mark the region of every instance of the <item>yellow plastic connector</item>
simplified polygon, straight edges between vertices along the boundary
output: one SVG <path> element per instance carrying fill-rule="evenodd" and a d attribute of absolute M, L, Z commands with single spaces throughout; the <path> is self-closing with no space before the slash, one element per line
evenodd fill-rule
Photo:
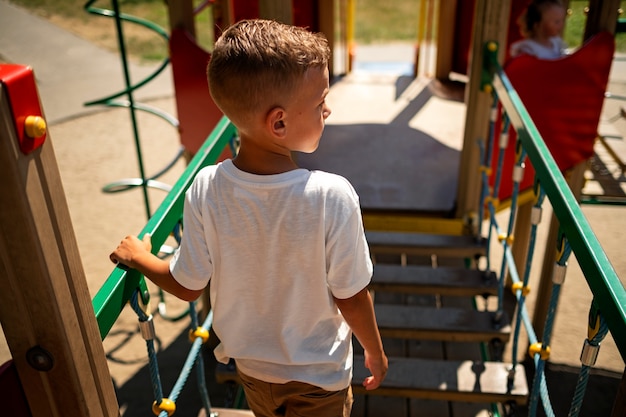
<path fill-rule="evenodd" d="M 493 52 L 497 51 L 498 47 L 497 43 L 495 42 L 489 42 L 487 45 L 488 50 L 492 52 Z"/>
<path fill-rule="evenodd" d="M 550 353 L 550 348 L 551 347 L 547 346 L 544 348 L 542 343 L 540 342 L 536 342 L 538 343 L 531 344 L 529 347 L 528 351 L 530 356 L 534 357 L 535 354 L 539 354 L 541 359 L 545 361 L 549 359 Z"/>
<path fill-rule="evenodd" d="M 514 295 L 517 291 L 521 290 L 521 292 L 523 296 L 527 296 L 530 292 L 530 287 L 528 286 L 524 286 L 522 282 L 516 282 L 512 284 L 511 289 Z"/>
<path fill-rule="evenodd" d="M 482 165 L 481 165 L 479 169 L 479 172 L 483 173 L 482 172 L 486 173 L 487 176 L 491 176 L 492 172 L 492 168 L 490 166 Z"/>
<path fill-rule="evenodd" d="M 485 199 L 485 205 L 487 205 L 492 204 L 495 210 L 496 208 L 496 211 L 499 205 L 499 199 L 491 196 L 487 196 Z"/>
<path fill-rule="evenodd" d="M 163 411 L 167 412 L 168 416 L 169 416 L 173 415 L 176 410 L 176 403 L 170 400 L 171 399 L 163 398 L 160 404 L 159 404 L 155 401 L 152 406 L 152 410 L 154 414 L 158 416 L 162 411 Z"/>
<path fill-rule="evenodd" d="M 512 246 L 512 245 L 514 241 L 514 236 L 512 235 L 507 235 L 503 233 L 498 235 L 498 240 L 501 242 L 506 241 L 507 245 Z"/>
<path fill-rule="evenodd" d="M 206 343 L 209 338 L 209 332 L 208 330 L 201 327 L 197 327 L 196 329 L 190 329 L 189 334 L 189 338 L 191 342 L 194 342 L 198 336 L 199 337 L 202 338 L 203 343 Z"/>

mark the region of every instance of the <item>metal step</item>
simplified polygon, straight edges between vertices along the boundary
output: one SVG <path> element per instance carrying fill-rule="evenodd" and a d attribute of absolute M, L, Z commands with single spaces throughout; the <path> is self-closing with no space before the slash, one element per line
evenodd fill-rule
<path fill-rule="evenodd" d="M 496 295 L 498 282 L 495 273 L 491 271 L 484 271 L 473 269 L 446 267 L 433 268 L 428 266 L 420 266 L 412 265 L 404 266 L 392 264 L 375 264 L 374 273 L 369 288 L 375 291 L 396 292 L 408 294 L 434 294 L 454 296 Z"/>
<path fill-rule="evenodd" d="M 458 342 L 487 342 L 497 339 L 505 343 L 509 340 L 511 329 L 508 318 L 504 314 L 499 323 L 495 321 L 495 313 L 488 311 L 479 311 L 471 309 L 455 308 L 440 308 L 404 305 L 380 304 L 375 304 L 375 311 L 381 336 L 402 339 L 421 339 Z"/>
<path fill-rule="evenodd" d="M 387 232 L 379 232 L 367 231 L 366 236 L 370 249 L 373 254 L 399 254 L 428 256 L 435 255 L 443 257 L 474 258 L 478 256 L 484 256 L 486 253 L 486 240 L 482 238 L 477 239 L 471 236 L 458 236 L 411 233 Z"/>
<path fill-rule="evenodd" d="M 442 361 L 429 359 L 389 357 L 389 368 L 386 378 L 378 389 L 367 392 L 362 385 L 363 380 L 371 373 L 364 367 L 364 357 L 360 355 L 355 355 L 352 385 L 355 394 L 360 394 L 414 398 L 422 398 L 434 400 L 491 403 L 501 403 L 513 401 L 519 404 L 527 403 L 528 389 L 525 371 L 522 365 L 516 365 L 513 381 L 510 389 L 507 388 L 509 371 L 512 367 L 511 364 L 498 362 L 462 361 Z"/>

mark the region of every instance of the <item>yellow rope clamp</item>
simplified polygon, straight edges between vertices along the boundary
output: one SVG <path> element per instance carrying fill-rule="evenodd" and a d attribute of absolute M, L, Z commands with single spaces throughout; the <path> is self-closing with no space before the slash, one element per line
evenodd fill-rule
<path fill-rule="evenodd" d="M 174 402 L 169 399 L 165 398 L 164 397 L 158 405 L 156 401 L 155 401 L 152 406 L 152 410 L 154 414 L 158 416 L 162 411 L 163 411 L 167 412 L 168 416 L 169 416 L 173 415 L 176 409 L 176 406 Z"/>
<path fill-rule="evenodd" d="M 549 359 L 550 353 L 550 348 L 551 347 L 547 346 L 544 348 L 542 343 L 540 342 L 536 342 L 538 343 L 531 344 L 529 347 L 528 351 L 530 356 L 533 358 L 535 354 L 539 354 L 541 359 L 545 361 L 545 360 Z"/>
<path fill-rule="evenodd" d="M 483 172 L 486 173 L 487 176 L 490 176 L 492 172 L 492 168 L 490 166 L 482 165 L 479 168 L 479 172 Z"/>
<path fill-rule="evenodd" d="M 527 296 L 530 292 L 530 287 L 528 286 L 524 286 L 522 282 L 516 282 L 512 284 L 511 289 L 514 295 L 519 290 L 522 294 L 523 296 Z"/>
<path fill-rule="evenodd" d="M 512 246 L 512 245 L 514 241 L 514 236 L 512 235 L 507 235 L 503 233 L 499 235 L 498 234 L 498 239 L 501 243 L 504 241 L 506 241 L 507 245 Z"/>
<path fill-rule="evenodd" d="M 493 205 L 494 209 L 497 209 L 499 205 L 499 199 L 492 196 L 487 196 L 485 199 L 485 203 L 486 205 L 491 204 Z"/>
<path fill-rule="evenodd" d="M 190 329 L 189 334 L 189 338 L 192 343 L 196 340 L 197 336 L 198 337 L 202 338 L 203 343 L 206 343 L 209 338 L 209 332 L 208 330 L 201 327 L 197 327 L 196 329 Z"/>

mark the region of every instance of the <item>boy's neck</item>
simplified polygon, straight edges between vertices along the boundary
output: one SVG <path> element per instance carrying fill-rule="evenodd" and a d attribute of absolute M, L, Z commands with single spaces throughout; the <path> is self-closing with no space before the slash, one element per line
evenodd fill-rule
<path fill-rule="evenodd" d="M 233 164 L 240 170 L 251 174 L 262 175 L 271 175 L 285 173 L 299 168 L 290 155 L 286 155 L 278 153 L 274 153 L 263 150 L 259 152 L 248 151 L 243 145 L 237 155 L 233 160 Z"/>

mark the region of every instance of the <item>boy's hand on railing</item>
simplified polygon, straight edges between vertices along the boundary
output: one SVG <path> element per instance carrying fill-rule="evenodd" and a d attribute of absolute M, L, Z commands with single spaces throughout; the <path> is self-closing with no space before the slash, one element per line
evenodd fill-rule
<path fill-rule="evenodd" d="M 141 241 L 136 236 L 130 235 L 124 238 L 113 252 L 108 256 L 113 263 L 121 263 L 131 268 L 140 269 L 139 266 L 141 263 L 141 256 L 151 255 L 151 236 L 147 233 Z"/>

